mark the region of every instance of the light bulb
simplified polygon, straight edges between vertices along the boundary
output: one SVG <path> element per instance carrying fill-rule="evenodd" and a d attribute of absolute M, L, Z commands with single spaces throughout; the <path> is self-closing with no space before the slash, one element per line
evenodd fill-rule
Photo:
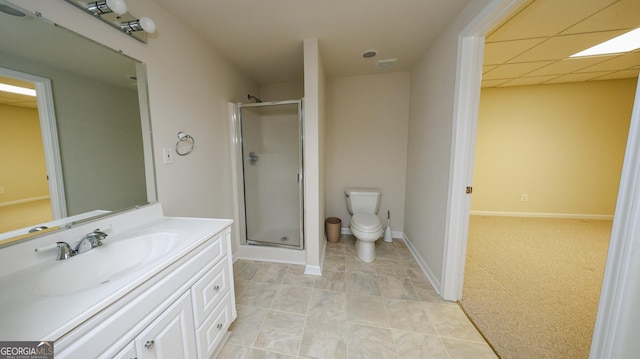
<path fill-rule="evenodd" d="M 124 15 L 127 11 L 127 6 L 124 0 L 106 0 L 106 3 L 110 10 L 119 15 Z"/>
<path fill-rule="evenodd" d="M 139 20 L 140 27 L 146 32 L 149 33 L 154 33 L 156 30 L 156 26 L 153 20 L 148 17 L 141 17 Z"/>

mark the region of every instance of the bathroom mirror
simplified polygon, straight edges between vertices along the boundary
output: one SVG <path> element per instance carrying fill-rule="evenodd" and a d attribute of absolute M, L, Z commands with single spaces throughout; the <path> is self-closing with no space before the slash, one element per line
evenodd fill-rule
<path fill-rule="evenodd" d="M 145 70 L 144 65 L 122 54 L 12 5 L 4 0 L 0 0 L 0 82 L 11 82 L 17 86 L 38 89 L 37 98 L 0 92 L 0 133 L 4 135 L 0 149 L 0 245 L 24 239 L 37 234 L 22 231 L 41 226 L 60 228 L 77 221 L 110 214 L 152 202 L 156 200 Z M 51 128 L 40 125 L 42 115 L 48 112 L 53 121 Z M 57 159 L 57 175 L 51 172 L 50 158 Z M 59 190 L 46 188 L 58 179 Z M 40 184 L 32 188 L 23 188 L 36 182 Z M 37 86 L 40 78 L 48 84 Z M 50 206 L 48 221 L 46 211 L 45 206 Z M 39 144 L 37 135 L 40 130 L 42 137 Z"/>

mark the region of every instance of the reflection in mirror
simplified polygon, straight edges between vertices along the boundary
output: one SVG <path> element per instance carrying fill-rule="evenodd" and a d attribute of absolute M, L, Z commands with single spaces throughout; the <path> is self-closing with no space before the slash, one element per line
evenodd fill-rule
<path fill-rule="evenodd" d="M 144 66 L 128 57 L 35 16 L 4 1 L 0 0 L 0 83 L 36 90 L 36 96 L 14 94 L 0 90 L 0 131 L 3 135 L 0 145 L 0 244 L 29 236 L 29 229 L 40 226 L 51 227 L 64 227 L 70 222 L 127 209 L 156 200 Z"/>

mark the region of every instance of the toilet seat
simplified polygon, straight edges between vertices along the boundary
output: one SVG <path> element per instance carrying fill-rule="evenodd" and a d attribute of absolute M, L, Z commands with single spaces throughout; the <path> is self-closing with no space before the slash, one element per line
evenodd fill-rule
<path fill-rule="evenodd" d="M 374 214 L 368 213 L 354 213 L 351 219 L 351 228 L 357 231 L 364 233 L 369 233 L 373 234 L 382 231 L 382 225 L 380 220 L 378 216 Z"/>

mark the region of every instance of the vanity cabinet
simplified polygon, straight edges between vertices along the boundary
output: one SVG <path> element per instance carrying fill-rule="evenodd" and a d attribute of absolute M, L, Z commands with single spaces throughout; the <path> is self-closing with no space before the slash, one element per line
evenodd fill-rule
<path fill-rule="evenodd" d="M 228 225 L 223 230 L 205 241 L 194 250 L 165 269 L 131 292 L 79 326 L 55 343 L 56 359 L 67 358 L 119 358 L 123 359 L 170 358 L 192 358 L 209 359 L 217 352 L 228 332 L 228 328 L 236 316 L 230 247 L 230 229 Z"/>

